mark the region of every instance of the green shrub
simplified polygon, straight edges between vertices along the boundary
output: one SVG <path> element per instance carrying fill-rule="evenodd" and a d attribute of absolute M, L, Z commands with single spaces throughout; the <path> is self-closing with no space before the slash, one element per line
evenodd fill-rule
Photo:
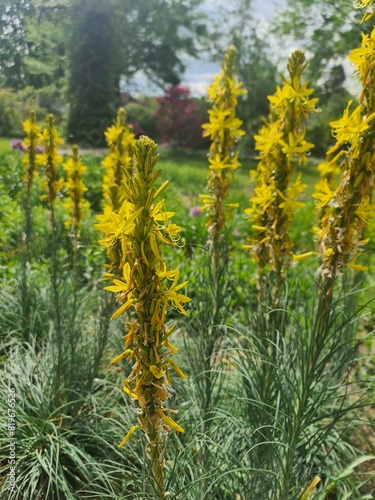
<path fill-rule="evenodd" d="M 148 101 L 144 102 L 132 102 L 126 105 L 127 118 L 127 122 L 133 125 L 134 131 L 138 136 L 142 134 L 148 136 L 154 140 L 159 140 L 160 135 L 157 129 L 156 122 L 156 118 L 154 117 L 154 113 L 153 106 L 150 106 Z"/>
<path fill-rule="evenodd" d="M 36 109 L 39 119 L 45 112 L 36 103 L 34 98 L 32 89 L 28 88 L 18 93 L 17 93 L 10 89 L 2 88 L 0 91 L 0 135 L 7 137 L 16 137 L 23 136 L 22 122 L 26 119 L 31 109 Z"/>

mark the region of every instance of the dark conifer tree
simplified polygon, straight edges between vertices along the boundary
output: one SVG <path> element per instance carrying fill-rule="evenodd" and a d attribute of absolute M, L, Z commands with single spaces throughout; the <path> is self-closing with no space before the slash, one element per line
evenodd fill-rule
<path fill-rule="evenodd" d="M 70 106 L 67 130 L 68 141 L 93 147 L 104 146 L 104 131 L 110 124 L 116 113 L 115 106 L 117 97 L 120 72 L 118 44 L 116 26 L 115 12 L 111 1 L 93 0 L 77 0 L 76 5 L 72 12 L 73 16 L 72 21 L 70 56 L 69 95 Z"/>

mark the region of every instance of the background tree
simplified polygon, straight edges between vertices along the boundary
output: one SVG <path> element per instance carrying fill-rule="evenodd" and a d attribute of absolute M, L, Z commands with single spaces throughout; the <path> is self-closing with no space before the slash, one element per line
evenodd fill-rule
<path fill-rule="evenodd" d="M 189 89 L 179 86 L 174 86 L 166 90 L 164 96 L 157 98 L 158 107 L 154 115 L 157 121 L 157 127 L 164 143 L 176 148 L 196 148 L 204 144 L 202 137 L 202 125 L 206 119 L 201 111 L 198 104 L 191 98 Z"/>
<path fill-rule="evenodd" d="M 113 1 L 89 0 L 77 0 L 71 12 L 72 16 L 69 61 L 70 70 L 68 96 L 70 107 L 67 129 L 68 141 L 94 146 L 101 146 L 105 145 L 103 131 L 110 125 L 115 113 L 115 105 L 118 94 L 118 86 L 120 74 L 119 42 L 117 34 L 116 12 Z"/>
<path fill-rule="evenodd" d="M 158 85 L 168 84 L 175 85 L 180 84 L 180 78 L 184 71 L 186 55 L 191 56 L 198 56 L 199 51 L 207 48 L 207 43 L 210 39 L 207 28 L 207 16 L 202 9 L 203 0 L 136 0 L 119 0 L 120 38 L 121 36 L 122 73 L 126 78 L 130 78 L 139 72 L 143 72 L 145 76 Z"/>
<path fill-rule="evenodd" d="M 239 80 L 243 82 L 243 87 L 247 90 L 247 94 L 239 98 L 238 107 L 238 116 L 244 122 L 243 126 L 246 130 L 246 135 L 240 144 L 242 149 L 246 150 L 247 157 L 254 144 L 253 135 L 258 131 L 262 121 L 262 117 L 268 116 L 268 101 L 267 96 L 273 94 L 276 85 L 277 69 L 270 56 L 270 48 L 266 39 L 259 31 L 252 0 L 233 0 L 230 5 L 224 3 L 220 7 L 221 14 L 218 18 L 215 29 L 217 38 L 223 45 L 218 48 L 219 57 L 222 58 L 222 54 L 231 43 L 237 48 L 237 72 Z M 225 26 L 225 34 L 221 31 Z"/>
<path fill-rule="evenodd" d="M 68 140 L 99 146 L 103 144 L 103 131 L 107 128 L 115 114 L 115 110 L 121 76 L 130 77 L 141 71 L 158 83 L 175 83 L 179 81 L 179 74 L 185 69 L 181 57 L 184 52 L 192 55 L 196 53 L 199 37 L 205 34 L 204 27 L 195 10 L 200 4 L 201 0 L 168 1 L 164 0 L 140 0 L 139 2 L 114 0 L 107 2 L 84 0 L 80 2 L 75 0 L 72 12 L 73 26 L 71 40 L 70 67 L 70 81 L 68 95 L 70 106 L 68 125 Z"/>
<path fill-rule="evenodd" d="M 58 89 L 63 87 L 63 81 L 66 70 L 65 60 L 66 46 L 66 32 L 67 14 L 70 0 L 0 0 L 0 81 L 2 86 L 11 88 L 15 90 L 20 90 L 28 86 L 38 89 L 48 86 L 53 86 Z"/>
<path fill-rule="evenodd" d="M 371 25 L 371 21 L 360 26 L 363 14 L 362 10 L 353 9 L 353 2 L 346 0 L 337 0 L 330 2 L 323 0 L 285 0 L 285 4 L 276 15 L 273 23 L 274 27 L 273 31 L 278 37 L 282 36 L 286 40 L 296 42 L 306 51 L 309 61 L 309 72 L 310 78 L 314 83 L 321 78 L 329 77 L 329 72 L 332 67 L 341 63 L 355 44 L 361 42 L 361 31 L 367 31 Z"/>

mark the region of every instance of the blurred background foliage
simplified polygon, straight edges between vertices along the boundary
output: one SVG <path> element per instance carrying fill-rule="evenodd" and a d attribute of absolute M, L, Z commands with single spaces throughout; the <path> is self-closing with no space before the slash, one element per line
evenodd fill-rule
<path fill-rule="evenodd" d="M 254 156 L 252 137 L 268 112 L 267 95 L 271 95 L 278 80 L 279 63 L 287 55 L 280 51 L 280 39 L 286 47 L 299 46 L 307 52 L 310 81 L 320 99 L 321 114 L 316 115 L 309 126 L 309 139 L 318 145 L 313 153 L 322 156 L 332 141 L 328 121 L 338 118 L 353 88 L 348 79 L 349 70 L 345 58 L 355 41 L 360 41 L 360 14 L 345 0 L 329 3 L 322 1 L 286 0 L 266 26 L 259 22 L 256 3 L 251 0 L 235 0 L 229 4 L 220 0 L 215 6 L 204 0 L 111 0 L 104 2 L 97 0 L 0 0 L 0 136 L 18 137 L 28 107 L 35 106 L 43 112 L 54 112 L 61 132 L 71 142 L 78 142 L 85 147 L 103 147 L 103 132 L 115 116 L 119 106 L 126 104 L 130 121 L 138 134 L 145 133 L 158 141 L 163 136 L 163 124 L 158 122 L 158 104 L 156 97 L 181 84 L 188 59 L 197 58 L 218 63 L 229 44 L 233 42 L 238 52 L 238 74 L 249 94 L 240 98 L 239 113 L 247 133 L 241 145 L 242 153 Z M 191 107 L 198 106 L 202 116 L 195 119 L 205 121 L 207 107 L 202 99 L 190 95 Z M 149 95 L 143 96 L 132 85 L 134 76 L 140 76 L 150 90 Z M 194 141 L 186 147 L 197 148 L 203 146 L 199 141 Z"/>

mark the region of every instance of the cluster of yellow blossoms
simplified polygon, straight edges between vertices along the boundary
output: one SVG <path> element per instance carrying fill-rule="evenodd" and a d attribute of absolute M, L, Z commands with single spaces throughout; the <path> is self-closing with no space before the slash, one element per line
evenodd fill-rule
<path fill-rule="evenodd" d="M 65 223 L 67 227 L 72 228 L 74 234 L 77 234 L 78 228 L 83 216 L 87 211 L 89 207 L 89 203 L 84 198 L 84 194 L 87 190 L 87 188 L 84 184 L 82 176 L 87 172 L 87 167 L 83 165 L 79 155 L 78 146 L 72 146 L 72 154 L 68 160 L 63 165 L 66 172 L 66 179 L 64 186 L 68 195 L 68 199 L 65 204 L 69 214 L 69 217 Z"/>
<path fill-rule="evenodd" d="M 124 108 L 120 108 L 117 113 L 117 117 L 113 125 L 109 127 L 105 133 L 106 140 L 110 150 L 109 155 L 102 161 L 105 168 L 105 175 L 103 181 L 103 194 L 105 203 L 113 210 L 117 211 L 120 207 L 124 198 L 122 191 L 123 168 L 128 168 L 131 159 L 130 155 L 129 148 L 135 141 L 135 135 L 129 126 L 126 125 L 126 113 Z"/>
<path fill-rule="evenodd" d="M 320 244 L 319 249 L 321 260 L 321 270 L 323 277 L 334 278 L 337 270 L 346 266 L 363 271 L 368 268 L 356 262 L 361 252 L 361 248 L 366 242 L 363 238 L 364 229 L 368 222 L 370 217 L 375 214 L 375 205 L 371 204 L 371 196 L 374 185 L 374 176 L 375 160 L 373 144 L 373 138 L 375 122 L 375 27 L 370 35 L 362 34 L 362 46 L 352 51 L 349 58 L 355 65 L 363 88 L 359 101 L 360 105 L 350 112 L 351 101 L 340 119 L 331 123 L 333 134 L 336 138 L 336 143 L 328 152 L 328 155 L 340 150 L 332 162 L 342 159 L 340 184 L 336 190 L 327 192 L 324 198 L 320 195 L 320 206 L 326 208 L 320 227 L 317 231 Z M 319 199 L 319 193 L 314 196 Z"/>
<path fill-rule="evenodd" d="M 305 129 L 302 121 L 307 118 L 309 114 L 316 111 L 317 98 L 309 98 L 314 90 L 309 88 L 307 82 L 303 83 L 301 79 L 305 66 L 305 57 L 302 51 L 295 51 L 289 59 L 288 68 L 289 78 L 283 77 L 283 87 L 278 87 L 275 95 L 269 96 L 270 106 L 270 113 L 269 118 L 255 137 L 256 143 L 255 149 L 259 151 L 259 163 L 255 173 L 256 185 L 251 201 L 253 205 L 245 211 L 246 215 L 252 223 L 252 227 L 255 233 L 254 238 L 244 247 L 251 250 L 254 260 L 258 263 L 261 276 L 269 263 L 280 279 L 283 271 L 290 263 L 292 244 L 288 232 L 289 225 L 294 216 L 295 209 L 304 205 L 296 199 L 304 188 L 299 175 L 292 182 L 292 178 L 298 163 L 306 164 L 306 155 L 313 145 L 305 140 Z"/>
<path fill-rule="evenodd" d="M 316 199 L 316 207 L 318 211 L 318 218 L 320 221 L 323 217 L 325 212 L 325 208 L 330 200 L 332 196 L 334 190 L 336 186 L 335 181 L 336 177 L 340 174 L 341 170 L 338 166 L 333 160 L 332 162 L 328 161 L 321 162 L 318 166 L 318 170 L 320 173 L 320 178 L 318 182 L 315 187 L 316 191 L 312 196 Z"/>
<path fill-rule="evenodd" d="M 200 195 L 205 207 L 208 211 L 207 218 L 207 230 L 212 239 L 212 243 L 215 248 L 226 223 L 225 202 L 228 197 L 229 177 L 240 165 L 238 154 L 232 151 L 234 145 L 245 132 L 241 129 L 242 121 L 236 117 L 236 109 L 238 96 L 245 94 L 246 90 L 242 88 L 242 83 L 235 78 L 236 49 L 231 45 L 225 55 L 222 67 L 222 71 L 208 89 L 208 102 L 212 103 L 212 108 L 209 112 L 209 122 L 203 125 L 203 136 L 212 140 L 208 155 L 209 163 L 209 171 L 207 188 L 210 194 Z"/>
<path fill-rule="evenodd" d="M 126 114 L 124 109 L 120 108 L 117 113 L 117 117 L 113 125 L 108 128 L 105 133 L 106 140 L 110 150 L 109 155 L 102 161 L 105 168 L 105 174 L 103 180 L 103 201 L 104 199 L 103 213 L 98 216 L 98 220 L 103 223 L 112 223 L 116 224 L 118 216 L 123 220 L 123 211 L 126 209 L 123 203 L 126 198 L 124 187 L 125 173 L 130 171 L 131 167 L 131 158 L 130 149 L 135 141 L 135 136 L 131 129 L 126 125 Z M 115 243 L 108 247 L 108 252 L 111 264 L 107 266 L 111 272 L 117 275 L 123 264 L 123 258 L 126 254 L 121 246 L 121 239 L 116 239 Z"/>
<path fill-rule="evenodd" d="M 138 405 L 138 415 L 139 425 L 132 427 L 120 445 L 124 445 L 135 430 L 142 428 L 148 439 L 147 455 L 151 458 L 151 466 L 157 487 L 161 492 L 163 482 L 162 431 L 174 430 L 184 432 L 167 414 L 177 412 L 163 407 L 169 396 L 170 370 L 174 370 L 182 379 L 186 377 L 171 356 L 178 351 L 169 340 L 176 325 L 168 328 L 165 324 L 169 304 L 182 314 L 186 314 L 183 305 L 191 300 L 181 293 L 187 282 L 179 283 L 179 269 L 168 270 L 162 256 L 162 244 L 177 246 L 181 227 L 169 221 L 175 213 L 166 211 L 164 200 L 156 201 L 168 185 L 168 181 L 156 189 L 155 184 L 162 170 L 153 171 L 159 156 L 156 153 L 156 144 L 147 137 L 141 137 L 132 147 L 133 157 L 130 169 L 123 169 L 125 179 L 122 184 L 125 198 L 118 213 L 110 212 L 109 218 L 96 226 L 104 234 L 101 244 L 107 248 L 119 244 L 122 254 L 122 279 L 116 279 L 106 289 L 116 294 L 120 305 L 111 318 L 119 317 L 128 311 L 127 332 L 124 337 L 126 350 L 112 361 L 114 363 L 124 358 L 134 363 L 131 373 L 124 382 L 124 390 Z"/>
<path fill-rule="evenodd" d="M 62 186 L 62 180 L 58 178 L 58 166 L 62 163 L 62 158 L 58 153 L 58 147 L 63 143 L 63 139 L 61 139 L 55 126 L 55 120 L 53 115 L 49 114 L 47 117 L 47 122 L 46 127 L 41 134 L 41 141 L 44 147 L 44 152 L 38 155 L 38 163 L 44 167 L 44 171 L 46 187 L 46 196 L 51 212 L 52 219 L 54 219 L 54 206 L 57 195 L 60 191 Z"/>
<path fill-rule="evenodd" d="M 27 190 L 27 196 L 29 197 L 32 184 L 33 180 L 37 173 L 37 164 L 36 160 L 37 152 L 37 147 L 41 140 L 41 130 L 40 126 L 36 123 L 36 115 L 34 111 L 31 111 L 28 119 L 23 122 L 23 129 L 26 134 L 26 136 L 23 143 L 26 148 L 27 152 L 23 159 L 25 166 L 25 182 Z"/>

